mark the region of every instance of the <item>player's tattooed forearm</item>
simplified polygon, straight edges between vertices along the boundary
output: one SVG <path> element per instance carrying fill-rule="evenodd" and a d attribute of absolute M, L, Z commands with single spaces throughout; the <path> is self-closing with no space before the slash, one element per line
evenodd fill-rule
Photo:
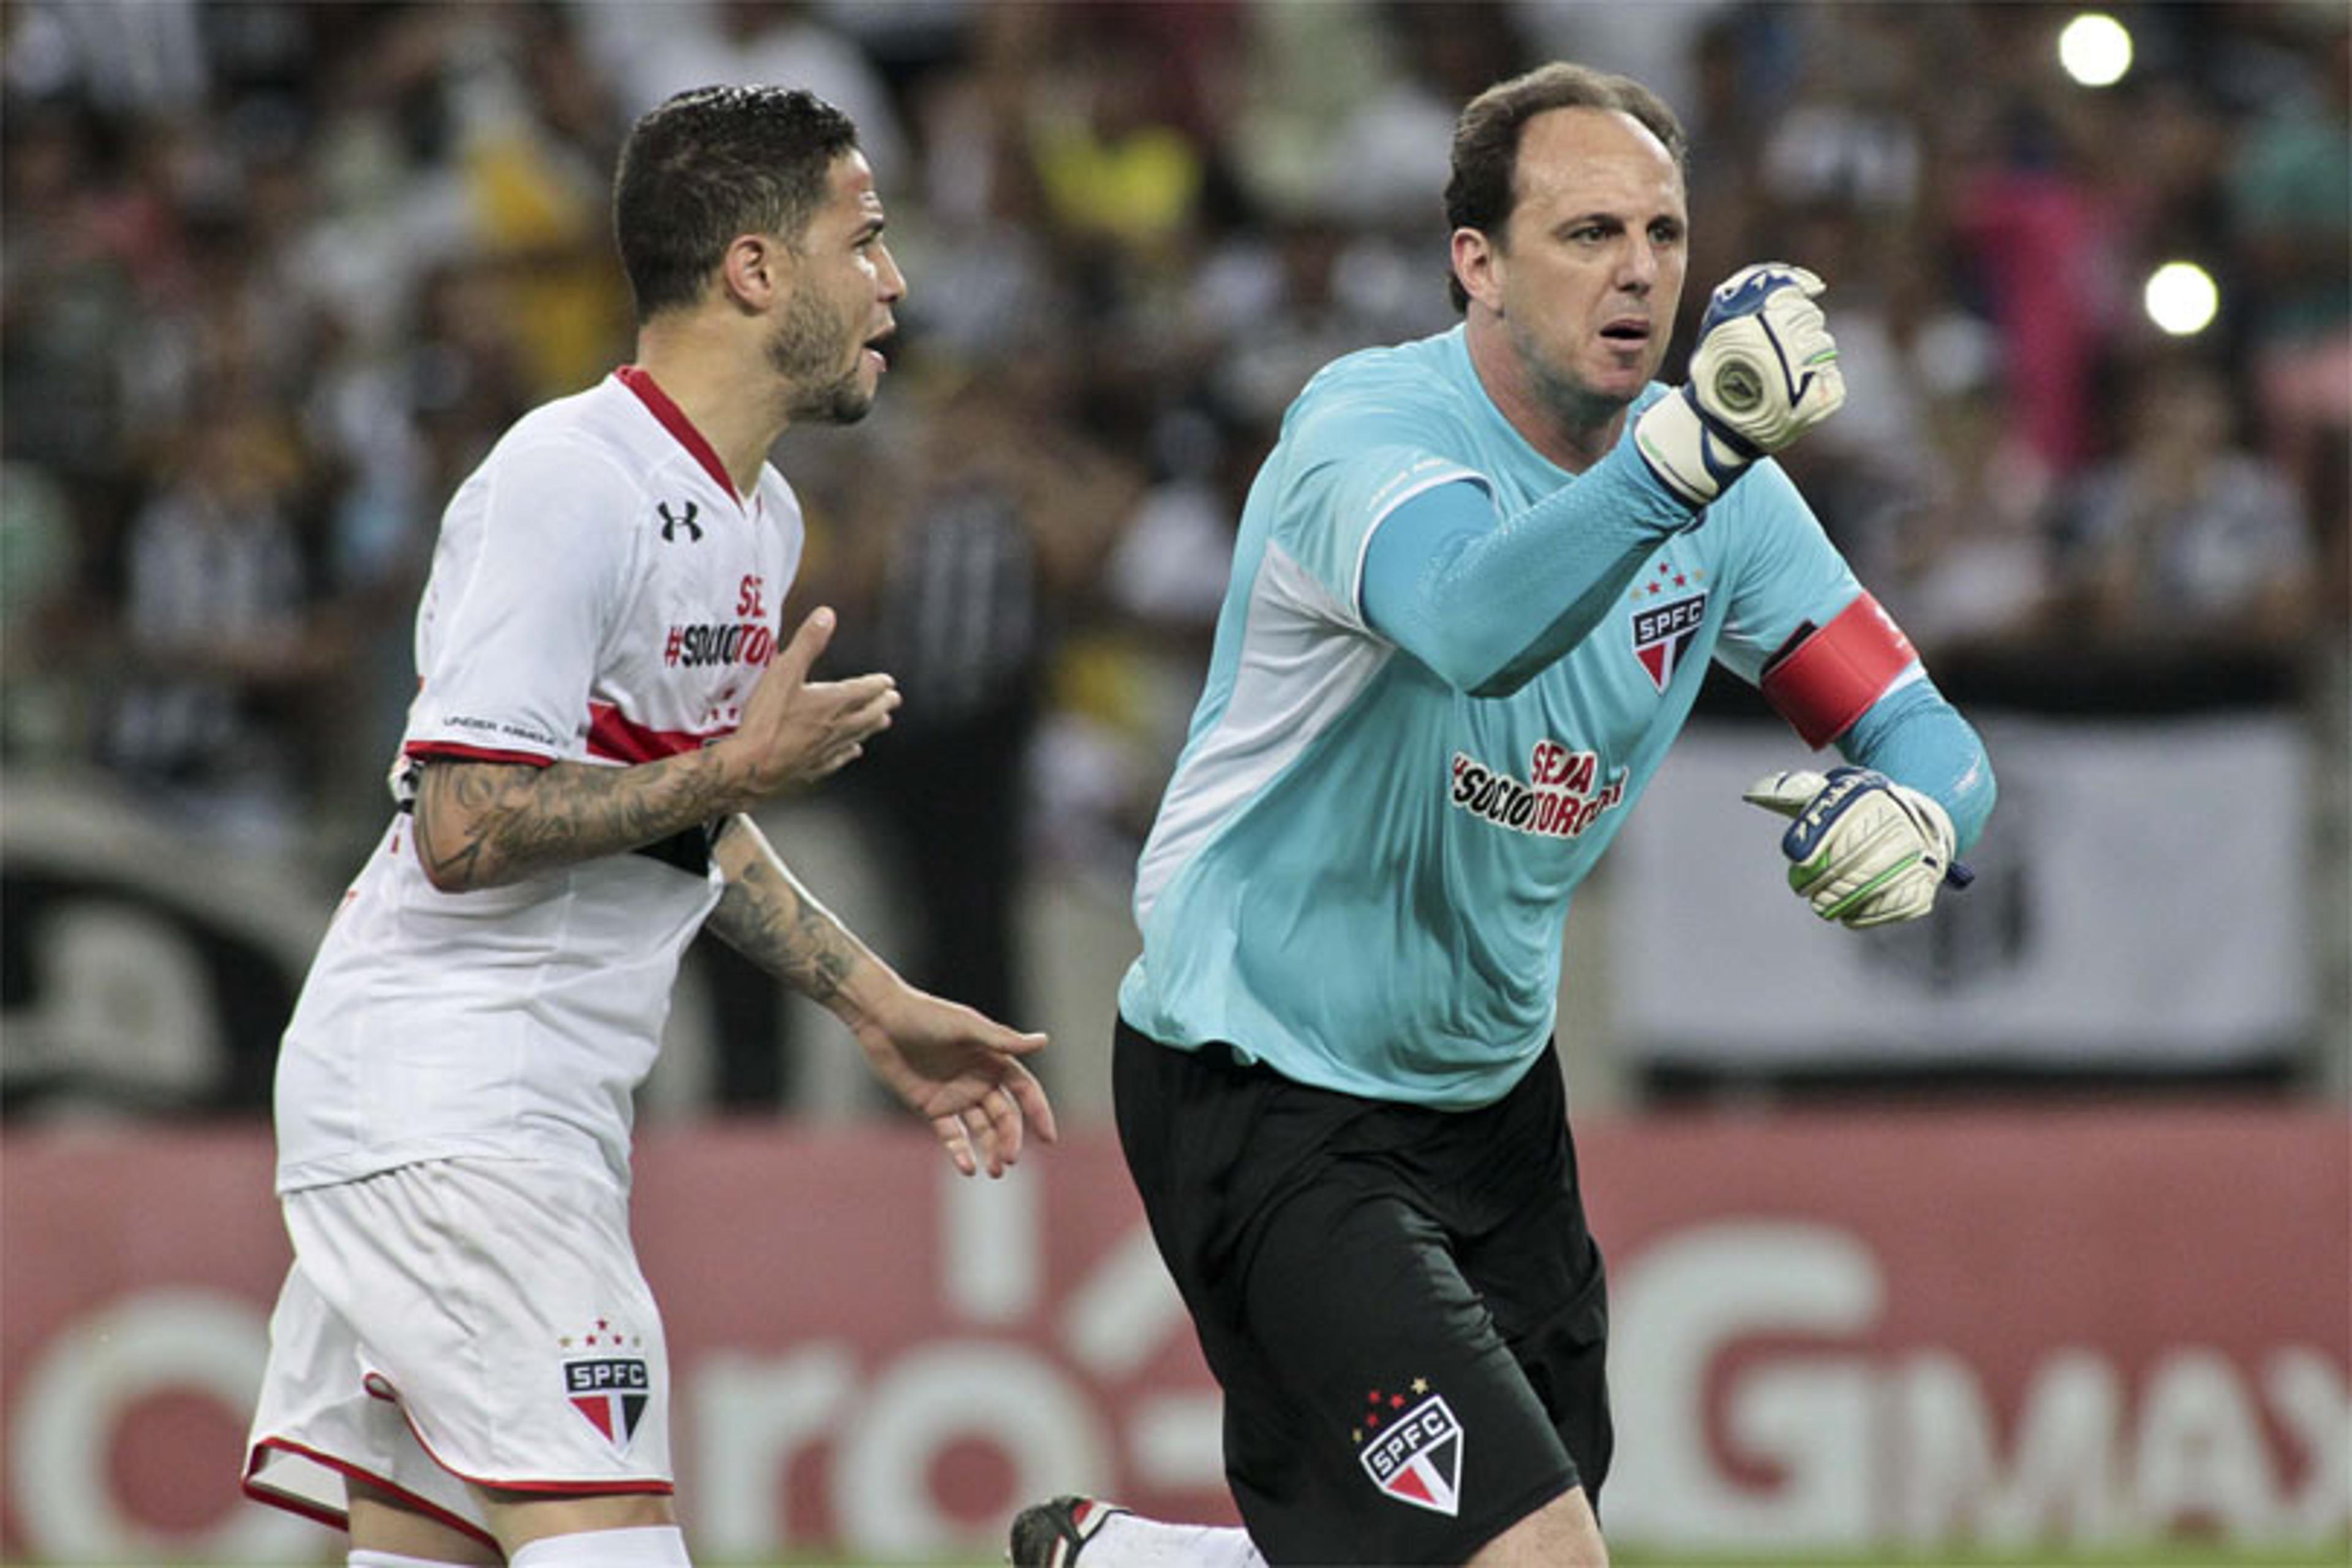
<path fill-rule="evenodd" d="M 708 924 L 729 944 L 774 973 L 790 987 L 814 1001 L 825 1004 L 837 994 L 856 965 L 856 955 L 848 937 L 825 910 L 803 896 L 789 878 L 778 874 L 772 867 L 754 861 L 730 881 Z"/>
<path fill-rule="evenodd" d="M 446 889 L 478 889 L 503 885 L 598 856 L 625 852 L 716 814 L 710 788 L 694 776 L 658 767 L 610 768 L 559 763 L 543 769 L 509 763 L 433 763 L 424 768 L 417 803 L 420 852 L 436 886 Z"/>
<path fill-rule="evenodd" d="M 416 802 L 419 853 L 436 886 L 450 889 L 472 889 L 499 885 L 509 858 L 503 851 L 534 771 L 523 766 L 433 763 L 423 768 Z"/>
<path fill-rule="evenodd" d="M 842 932 L 824 911 L 796 900 L 796 911 L 791 922 L 789 937 L 777 953 L 782 962 L 782 974 L 788 984 L 815 1002 L 827 1003 L 838 994 L 853 967 L 854 958 L 842 941 Z"/>

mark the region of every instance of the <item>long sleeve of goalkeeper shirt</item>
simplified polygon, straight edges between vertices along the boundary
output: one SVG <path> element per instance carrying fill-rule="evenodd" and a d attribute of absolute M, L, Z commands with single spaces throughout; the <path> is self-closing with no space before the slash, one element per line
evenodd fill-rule
<path fill-rule="evenodd" d="M 1458 689 L 1480 696 L 1507 695 L 1588 636 L 1661 542 L 1695 521 L 1696 510 L 1656 480 L 1629 444 L 1622 442 L 1581 477 L 1514 515 L 1499 519 L 1488 492 L 1469 479 L 1439 485 L 1404 502 L 1384 520 L 1368 547 L 1362 579 L 1362 610 L 1372 627 Z"/>

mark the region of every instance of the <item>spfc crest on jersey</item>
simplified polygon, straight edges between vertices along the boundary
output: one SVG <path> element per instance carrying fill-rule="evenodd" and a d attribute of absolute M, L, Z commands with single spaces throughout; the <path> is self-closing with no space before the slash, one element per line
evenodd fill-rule
<path fill-rule="evenodd" d="M 1659 691 L 1663 692 L 1676 673 L 1704 619 L 1708 600 L 1707 592 L 1695 585 L 1705 576 L 1703 571 L 1685 571 L 1662 560 L 1648 576 L 1636 582 L 1633 588 L 1632 647 L 1634 655 Z"/>
<path fill-rule="evenodd" d="M 1371 1407 L 1357 1430 L 1360 1464 L 1372 1483 L 1391 1500 L 1453 1517 L 1458 1515 L 1465 1437 L 1464 1429 L 1442 1396 L 1427 1391 L 1428 1384 L 1416 1378 L 1412 1389 L 1424 1395 L 1412 1404 L 1405 1394 L 1371 1394 Z"/>

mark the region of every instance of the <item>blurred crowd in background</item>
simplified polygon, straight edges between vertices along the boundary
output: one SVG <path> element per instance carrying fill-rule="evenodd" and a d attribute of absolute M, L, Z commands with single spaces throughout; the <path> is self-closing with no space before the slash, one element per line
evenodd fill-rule
<path fill-rule="evenodd" d="M 1196 694 L 1243 489 L 1304 378 L 1339 353 L 1449 327 L 1441 201 L 1454 115 L 1483 86 L 1552 57 L 1632 72 L 1662 91 L 1690 129 L 1691 286 L 1667 374 L 1678 376 L 1706 286 L 1752 259 L 1786 258 L 1824 275 L 1851 401 L 1787 460 L 1832 534 L 1959 698 L 2021 691 L 2086 711 L 2130 710 L 2156 690 L 2201 700 L 2304 702 L 2340 752 L 2347 610 L 2347 428 L 2352 428 L 2352 22 L 2340 0 L 2126 6 L 2135 67 L 2103 90 L 2067 79 L 2053 42 L 2072 9 L 2034 5 L 1353 0 L 426 5 L 20 1 L 0 9 L 5 221 L 0 238 L 0 590 L 5 590 L 5 763 L 10 773 L 102 768 L 194 836 L 299 862 L 332 888 L 382 827 L 383 780 L 414 686 L 410 624 L 445 499 L 512 419 L 627 360 L 633 321 L 607 230 L 610 167 L 633 118 L 674 90 L 719 79 L 805 84 L 858 121 L 910 289 L 885 395 L 856 429 L 793 432 L 778 458 L 808 509 L 811 549 L 788 618 L 823 600 L 844 610 L 830 668 L 893 670 L 908 699 L 898 726 L 835 787 L 899 837 L 909 889 L 961 934 L 924 961 L 929 984 L 999 1009 L 1007 889 L 1041 866 L 1123 884 Z M 2170 338 L 2141 309 L 2142 281 L 2167 259 L 2198 262 L 2221 288 L 2210 329 Z"/>

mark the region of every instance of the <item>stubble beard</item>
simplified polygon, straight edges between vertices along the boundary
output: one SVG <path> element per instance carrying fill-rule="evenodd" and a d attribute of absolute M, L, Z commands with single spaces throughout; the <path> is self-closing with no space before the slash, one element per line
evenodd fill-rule
<path fill-rule="evenodd" d="M 792 422 L 849 425 L 861 420 L 872 407 L 875 393 L 861 383 L 862 355 L 854 356 L 848 371 L 828 374 L 856 344 L 847 325 L 835 320 L 805 291 L 796 291 L 767 350 L 770 366 L 787 387 L 787 414 Z"/>
<path fill-rule="evenodd" d="M 1560 420 L 1568 429 L 1597 430 L 1624 412 L 1639 395 L 1639 389 L 1631 396 L 1601 392 L 1574 374 L 1550 364 L 1539 344 L 1513 329 L 1516 350 L 1528 376 L 1529 388 L 1540 404 Z M 1651 374 L 1644 374 L 1642 384 L 1646 385 Z"/>

